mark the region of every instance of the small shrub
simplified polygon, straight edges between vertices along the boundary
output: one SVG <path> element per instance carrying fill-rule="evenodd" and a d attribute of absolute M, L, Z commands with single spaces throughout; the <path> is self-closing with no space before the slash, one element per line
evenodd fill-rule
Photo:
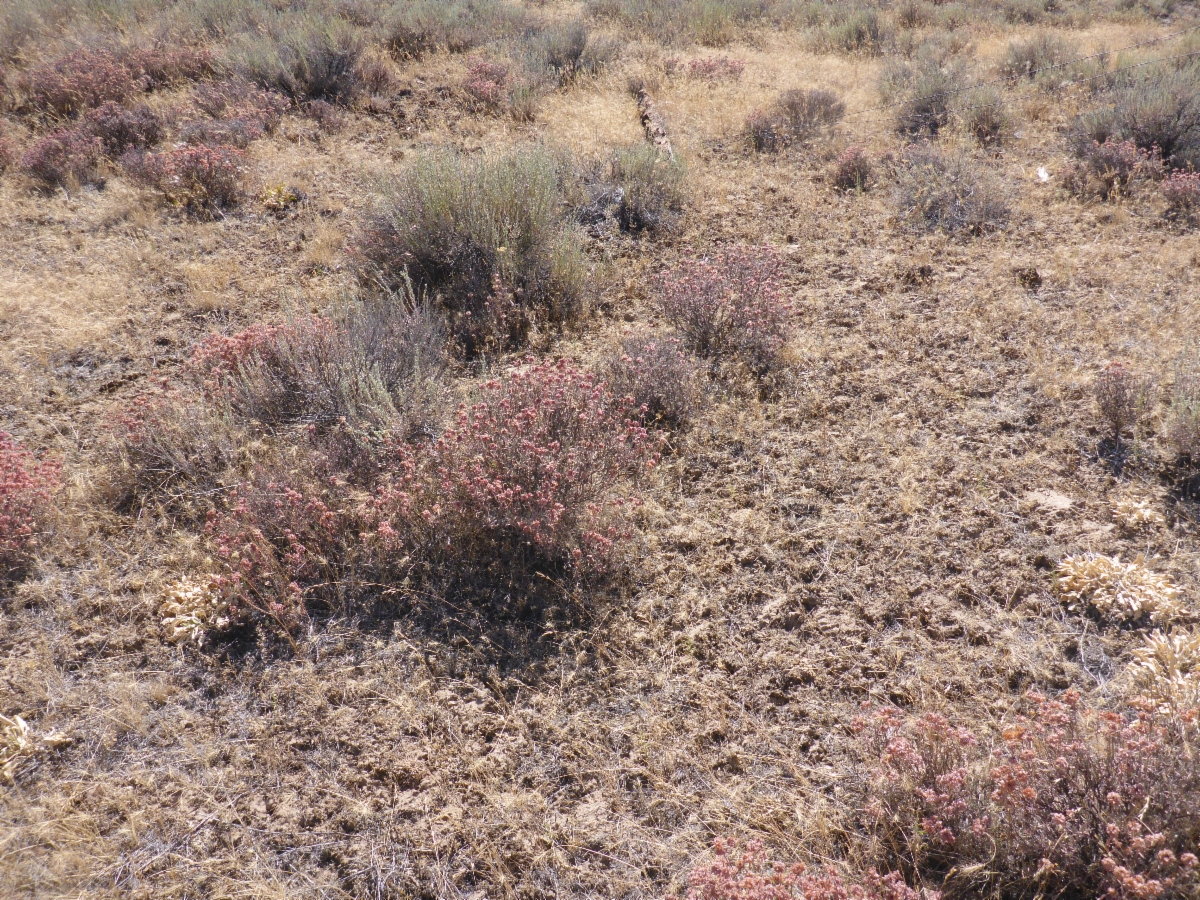
<path fill-rule="evenodd" d="M 961 82 L 959 74 L 956 69 L 927 61 L 908 77 L 903 99 L 897 108 L 896 127 L 899 133 L 908 137 L 931 136 L 937 135 L 950 121 L 953 114 L 955 91 Z"/>
<path fill-rule="evenodd" d="M 88 112 L 83 120 L 85 130 L 99 139 L 105 156 L 116 158 L 132 149 L 145 149 L 158 143 L 162 136 L 163 128 L 161 120 L 147 105 L 142 104 L 132 110 L 110 101 Z"/>
<path fill-rule="evenodd" d="M 939 230 L 958 235 L 979 235 L 1005 227 L 1009 216 L 1009 209 L 994 181 L 965 156 L 941 151 L 931 145 L 919 145 L 906 151 L 897 167 L 894 200 L 899 215 L 910 227 L 921 230 Z"/>
<path fill-rule="evenodd" d="M 921 900 L 923 894 L 908 887 L 899 871 L 881 877 L 873 868 L 869 870 L 860 882 L 848 882 L 837 872 L 810 871 L 802 862 L 788 866 L 770 857 L 759 841 L 751 841 L 742 846 L 735 841 L 718 838 L 714 843 L 712 860 L 691 870 L 689 874 L 687 900 Z M 929 900 L 938 900 L 935 893 Z"/>
<path fill-rule="evenodd" d="M 229 81 L 202 85 L 195 90 L 191 99 L 197 111 L 208 118 L 188 121 L 180 127 L 180 138 L 186 143 L 200 145 L 229 146 L 244 150 L 250 143 L 274 132 L 288 106 L 287 100 L 281 94 L 262 90 L 246 82 Z"/>
<path fill-rule="evenodd" d="M 710 258 L 690 258 L 660 278 L 661 304 L 665 318 L 681 335 L 685 346 L 689 351 L 718 365 L 741 364 L 757 376 L 765 375 L 778 365 L 790 332 L 790 306 L 783 297 L 778 278 L 781 261 L 773 251 L 744 248 L 736 248 L 719 252 Z"/>
<path fill-rule="evenodd" d="M 742 60 L 725 56 L 709 56 L 690 60 L 687 66 L 687 71 L 690 77 L 713 82 L 736 80 L 740 78 L 745 66 Z"/>
<path fill-rule="evenodd" d="M 219 146 L 190 146 L 157 153 L 129 153 L 122 160 L 122 165 L 132 177 L 156 189 L 171 204 L 204 216 L 220 216 L 227 209 L 237 204 L 242 196 L 243 152 L 233 147 Z"/>
<path fill-rule="evenodd" d="M 1176 366 L 1167 434 L 1168 440 L 1180 458 L 1195 467 L 1200 466 L 1200 370 L 1195 359 L 1179 361 Z"/>
<path fill-rule="evenodd" d="M 508 98 L 510 79 L 508 67 L 500 63 L 482 59 L 472 59 L 468 65 L 468 74 L 462 88 L 476 107 L 491 112 L 497 112 L 504 108 Z"/>
<path fill-rule="evenodd" d="M 52 496 L 59 484 L 60 466 L 52 461 L 39 461 L 5 432 L 0 432 L 0 577 L 9 578 L 20 572 L 28 562 L 46 528 L 47 515 Z"/>
<path fill-rule="evenodd" d="M 167 640 L 172 643 L 194 643 L 200 646 L 211 632 L 225 630 L 230 625 L 229 602 L 221 585 L 217 579 L 194 579 L 186 577 L 167 589 L 161 611 L 163 617 L 161 623 L 165 630 Z"/>
<path fill-rule="evenodd" d="M 151 47 L 135 49 L 125 54 L 126 64 L 145 79 L 146 88 L 150 90 L 180 84 L 184 82 L 216 74 L 216 60 L 210 50 L 193 47 L 160 45 Z"/>
<path fill-rule="evenodd" d="M 667 156 L 649 144 L 637 144 L 613 151 L 607 181 L 621 193 L 616 212 L 619 226 L 627 232 L 668 232 L 676 223 L 684 208 L 685 200 L 684 190 L 685 170 L 681 162 Z"/>
<path fill-rule="evenodd" d="M 1072 611 L 1081 612 L 1092 609 L 1104 619 L 1121 622 L 1135 622 L 1148 618 L 1158 622 L 1168 622 L 1185 614 L 1186 609 L 1179 599 L 1180 592 L 1168 578 L 1151 571 L 1140 558 L 1132 563 L 1121 563 L 1117 557 L 1110 558 L 1094 554 L 1065 557 L 1060 564 L 1056 584 L 1060 597 Z"/>
<path fill-rule="evenodd" d="M 1008 127 L 1008 116 L 1002 92 L 994 88 L 985 88 L 966 95 L 967 99 L 958 112 L 965 130 L 984 147 L 994 147 L 1000 144 Z"/>
<path fill-rule="evenodd" d="M 1102 144 L 1094 143 L 1078 151 L 1078 160 L 1065 169 L 1062 176 L 1063 183 L 1067 190 L 1079 197 L 1097 197 L 1103 201 L 1125 194 L 1135 182 L 1144 178 L 1154 178 L 1161 174 L 1161 165 L 1155 155 L 1138 147 L 1133 141 L 1116 141 L 1109 139 Z"/>
<path fill-rule="evenodd" d="M 393 55 L 403 58 L 415 58 L 434 51 L 445 50 L 454 53 L 466 52 L 488 41 L 520 32 L 527 24 L 525 12 L 519 6 L 499 0 L 448 0 L 403 0 L 393 5 L 383 24 L 385 43 Z"/>
<path fill-rule="evenodd" d="M 538 67 L 543 67 L 551 72 L 563 84 L 573 80 L 580 70 L 581 61 L 588 44 L 589 32 L 585 24 L 580 21 L 568 21 L 550 27 L 541 34 L 533 49 Z"/>
<path fill-rule="evenodd" d="M 20 158 L 20 167 L 33 178 L 40 188 L 48 191 L 63 186 L 104 183 L 97 167 L 103 152 L 103 142 L 86 127 L 72 126 L 56 130 L 34 141 Z"/>
<path fill-rule="evenodd" d="M 363 42 L 357 31 L 339 20 L 309 20 L 290 21 L 265 36 L 244 37 L 230 48 L 230 66 L 243 77 L 266 89 L 278 91 L 295 101 L 320 100 L 335 102 L 349 100 L 358 92 L 358 63 L 363 51 Z"/>
<path fill-rule="evenodd" d="M 1114 140 L 1131 140 L 1138 148 L 1161 158 L 1168 168 L 1189 171 L 1200 170 L 1200 65 L 1194 64 L 1164 71 L 1156 67 L 1139 70 L 1118 83 L 1116 101 L 1109 113 Z"/>
<path fill-rule="evenodd" d="M 1167 216 L 1177 221 L 1192 224 L 1200 222 L 1200 173 L 1174 172 L 1164 180 L 1162 190 L 1167 206 Z"/>
<path fill-rule="evenodd" d="M 873 9 L 859 9 L 849 13 L 843 18 L 824 27 L 821 37 L 821 43 L 825 48 L 850 53 L 863 53 L 869 55 L 877 55 L 883 52 L 891 38 L 891 34 L 881 20 L 878 12 Z"/>
<path fill-rule="evenodd" d="M 834 162 L 830 171 L 830 181 L 836 190 L 862 192 L 868 189 L 874 179 L 874 165 L 869 155 L 862 147 L 850 146 L 843 151 Z"/>
<path fill-rule="evenodd" d="M 1054 66 L 1061 66 L 1074 58 L 1078 51 L 1076 45 L 1050 33 L 1043 33 L 1024 41 L 1010 43 L 1000 67 L 1000 73 L 1007 78 L 1025 78 L 1031 80 L 1037 79 L 1039 70 Z"/>
<path fill-rule="evenodd" d="M 1166 520 L 1150 501 L 1133 498 L 1123 498 L 1113 505 L 1113 518 L 1122 530 L 1131 533 L 1142 531 L 1149 531 L 1164 525 Z"/>
<path fill-rule="evenodd" d="M 783 93 L 767 113 L 755 111 L 747 122 L 746 130 L 752 147 L 759 152 L 773 152 L 793 146 L 809 144 L 813 139 L 833 126 L 844 116 L 845 106 L 833 92 L 820 89 L 807 90 L 790 90 Z"/>
<path fill-rule="evenodd" d="M 603 373 L 609 388 L 615 397 L 626 399 L 645 425 L 683 431 L 688 427 L 703 398 L 699 373 L 694 363 L 682 349 L 678 338 L 635 336 L 624 339 L 620 352 L 608 360 Z"/>
<path fill-rule="evenodd" d="M 406 544 L 405 549 L 433 563 L 478 571 L 498 567 L 509 573 L 532 575 L 535 571 L 564 571 L 576 575 L 601 574 L 609 569 L 630 532 L 625 513 L 636 501 L 620 495 L 657 459 L 656 448 L 625 399 L 614 398 L 594 376 L 562 360 L 556 364 L 531 364 L 485 384 L 476 404 L 460 407 L 455 423 L 434 444 L 418 453 L 401 447 L 395 485 L 380 491 L 373 505 L 378 540 Z"/>
<path fill-rule="evenodd" d="M 110 101 L 120 103 L 150 87 L 150 80 L 135 66 L 131 65 L 127 56 L 119 52 L 80 49 L 58 60 L 32 69 L 24 74 L 22 83 L 29 107 L 36 112 L 64 116 L 73 116 Z"/>
<path fill-rule="evenodd" d="M 392 187 L 360 235 L 354 251 L 363 280 L 400 292 L 410 277 L 418 295 L 428 294 L 449 316 L 452 334 L 467 355 L 522 346 L 535 328 L 558 328 L 578 321 L 585 298 L 584 269 L 577 232 L 563 217 L 560 168 L 556 160 L 542 151 L 528 151 L 474 160 L 448 152 L 423 155 Z"/>
<path fill-rule="evenodd" d="M 1012 717 L 1001 723 L 999 739 L 992 743 L 987 734 L 953 726 L 936 713 L 909 719 L 900 710 L 886 707 L 854 723 L 868 768 L 864 790 L 864 822 L 873 840 L 874 857 L 884 866 L 901 866 L 915 880 L 939 886 L 946 894 L 1022 898 L 1053 896 L 1133 898 L 1188 897 L 1200 884 L 1196 847 L 1200 833 L 1195 811 L 1200 805 L 1200 779 L 1191 750 L 1200 734 L 1200 721 L 1195 710 L 1163 714 L 1148 708 L 1114 712 L 1087 706 L 1075 691 L 1068 691 L 1060 702 L 1029 694 Z"/>
<path fill-rule="evenodd" d="M 1120 443 L 1125 432 L 1136 432 L 1139 425 L 1153 408 L 1157 384 L 1151 375 L 1137 375 L 1119 361 L 1109 364 L 1096 377 L 1093 390 L 1100 418 L 1107 427 L 1110 439 L 1116 444 Z"/>

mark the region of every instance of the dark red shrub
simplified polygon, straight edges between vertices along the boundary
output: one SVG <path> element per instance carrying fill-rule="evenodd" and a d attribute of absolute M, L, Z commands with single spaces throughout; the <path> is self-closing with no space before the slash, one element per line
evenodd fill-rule
<path fill-rule="evenodd" d="M 80 49 L 56 61 L 39 66 L 25 73 L 22 82 L 30 107 L 35 111 L 64 116 L 74 116 L 109 101 L 122 102 L 148 88 L 150 83 L 146 76 L 120 52 Z"/>
<path fill-rule="evenodd" d="M 613 397 L 593 375 L 563 361 L 556 364 L 532 364 L 486 384 L 477 404 L 460 407 L 456 421 L 432 446 L 415 450 L 407 445 L 397 448 L 396 478 L 374 498 L 375 535 L 383 546 L 389 543 L 432 560 L 454 560 L 456 565 L 493 566 L 530 573 L 545 567 L 581 574 L 604 572 L 630 531 L 625 514 L 638 500 L 620 495 L 622 485 L 630 485 L 657 460 L 656 448 L 626 402 Z"/>
<path fill-rule="evenodd" d="M 882 876 L 871 868 L 860 881 L 848 881 L 836 872 L 809 871 L 803 863 L 787 865 L 771 858 L 758 840 L 742 846 L 735 842 L 719 838 L 714 843 L 714 860 L 690 871 L 688 900 L 923 900 L 939 900 L 936 892 L 923 894 L 908 887 L 900 874 L 895 872 Z"/>
<path fill-rule="evenodd" d="M 1002 727 L 1000 740 L 992 743 L 984 735 L 953 726 L 936 714 L 913 720 L 894 708 L 884 708 L 856 724 L 870 763 L 866 787 L 865 821 L 885 862 L 927 882 L 945 880 L 945 890 L 991 892 L 1002 897 L 1064 896 L 1130 898 L 1185 897 L 1200 888 L 1200 870 L 1195 854 L 1200 838 L 1200 776 L 1193 752 L 1200 734 L 1200 712 L 1191 710 L 1173 713 L 1149 708 L 1117 713 L 1087 707 L 1073 691 L 1060 702 L 1031 694 L 1021 711 Z"/>
<path fill-rule="evenodd" d="M 780 258 L 773 250 L 742 247 L 722 250 L 710 257 L 689 258 L 660 277 L 661 305 L 666 319 L 681 335 L 688 351 L 719 364 L 740 363 L 756 375 L 764 375 L 777 365 L 789 335 L 791 306 L 785 299 L 779 282 Z"/>
<path fill-rule="evenodd" d="M 874 164 L 865 150 L 857 146 L 850 146 L 843 151 L 833 163 L 830 174 L 831 183 L 837 190 L 862 192 L 869 186 L 874 176 Z"/>
<path fill-rule="evenodd" d="M 103 142 L 86 127 L 75 126 L 56 130 L 34 141 L 22 156 L 20 162 L 21 168 L 34 178 L 41 188 L 48 190 L 75 182 L 81 184 L 102 182 L 97 166 L 103 151 Z"/>
<path fill-rule="evenodd" d="M 1162 189 L 1164 198 L 1167 203 L 1167 213 L 1169 217 L 1188 222 L 1195 222 L 1200 216 L 1200 173 L 1174 172 L 1164 180 Z"/>
<path fill-rule="evenodd" d="M 244 153 L 236 148 L 221 146 L 196 146 L 180 148 L 159 153 L 131 153 L 122 158 L 122 165 L 132 177 L 156 189 L 172 204 L 205 215 L 218 215 L 241 200 Z"/>
<path fill-rule="evenodd" d="M 81 127 L 83 131 L 99 139 L 104 154 L 115 159 L 131 149 L 145 149 L 158 143 L 162 136 L 162 121 L 147 105 L 142 104 L 133 109 L 128 109 L 115 102 L 109 101 L 87 113 Z"/>
<path fill-rule="evenodd" d="M 36 460 L 30 452 L 14 441 L 9 434 L 0 431 L 0 576 L 9 577 L 23 569 L 45 528 L 46 515 L 53 493 L 59 485 L 60 467 L 56 462 Z"/>

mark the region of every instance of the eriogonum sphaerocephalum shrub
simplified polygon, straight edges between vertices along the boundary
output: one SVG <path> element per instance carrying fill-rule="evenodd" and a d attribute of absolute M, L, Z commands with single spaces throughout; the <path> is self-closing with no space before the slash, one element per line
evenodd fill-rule
<path fill-rule="evenodd" d="M 398 447 L 396 480 L 375 498 L 376 533 L 382 541 L 416 541 L 422 553 L 477 562 L 503 562 L 516 568 L 550 566 L 583 574 L 605 569 L 630 530 L 625 513 L 640 500 L 620 493 L 658 460 L 655 444 L 637 418 L 642 413 L 611 393 L 594 375 L 562 360 L 555 364 L 530 364 L 484 385 L 477 403 L 460 407 L 454 424 L 429 448 Z"/>
<path fill-rule="evenodd" d="M 641 418 L 645 424 L 680 430 L 685 429 L 703 398 L 700 376 L 695 362 L 682 350 L 680 339 L 669 336 L 632 336 L 623 340 L 620 353 L 610 358 L 604 370 L 604 375 L 614 396 L 628 399 L 633 408 L 644 410 Z"/>
<path fill-rule="evenodd" d="M 785 864 L 770 858 L 760 841 L 751 841 L 742 846 L 732 840 L 718 838 L 714 843 L 712 860 L 693 869 L 689 874 L 687 900 L 922 900 L 939 900 L 936 892 L 921 893 L 907 886 L 900 874 L 895 872 L 882 876 L 871 868 L 860 881 L 848 881 L 835 872 L 810 871 L 803 863 Z"/>
<path fill-rule="evenodd" d="M 39 461 L 8 434 L 0 431 L 0 577 L 11 576 L 26 564 L 45 527 L 45 516 L 53 493 L 59 484 L 60 466 L 54 461 Z"/>
<path fill-rule="evenodd" d="M 1127 900 L 1193 896 L 1200 883 L 1196 849 L 1200 836 L 1200 771 L 1194 756 L 1200 725 L 1196 709 L 1163 714 L 1148 706 L 1121 714 L 1087 707 L 1076 692 L 1068 692 L 1061 702 L 1030 694 L 992 746 L 982 735 L 953 725 L 934 713 L 915 719 L 892 707 L 880 708 L 854 724 L 868 762 L 863 818 L 882 860 L 929 884 L 944 880 L 943 889 L 1009 898 L 1044 896 L 1106 897 Z"/>
<path fill-rule="evenodd" d="M 777 366 L 791 331 L 791 304 L 785 299 L 779 279 L 781 259 L 773 250 L 738 247 L 719 251 L 709 257 L 688 257 L 660 277 L 661 304 L 665 318 L 680 334 L 688 350 L 718 366 L 740 363 L 755 375 L 764 375 Z"/>
<path fill-rule="evenodd" d="M 135 178 L 158 190 L 169 203 L 197 213 L 212 215 L 237 203 L 241 196 L 245 154 L 234 147 L 218 146 L 187 146 L 156 153 L 130 153 L 122 159 L 123 166 Z"/>

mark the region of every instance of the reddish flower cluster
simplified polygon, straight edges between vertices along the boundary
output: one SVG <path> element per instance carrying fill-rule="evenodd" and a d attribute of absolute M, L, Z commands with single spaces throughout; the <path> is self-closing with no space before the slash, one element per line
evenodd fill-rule
<path fill-rule="evenodd" d="M 507 98 L 510 79 L 508 68 L 502 64 L 483 59 L 472 59 L 469 63 L 467 77 L 463 84 L 463 89 L 470 98 L 481 107 L 494 111 L 503 106 Z"/>
<path fill-rule="evenodd" d="M 0 431 L 0 575 L 10 576 L 27 562 L 29 553 L 36 544 L 46 508 L 60 480 L 60 465 L 51 461 L 37 461 L 30 452 L 15 442 L 9 434 Z"/>
<path fill-rule="evenodd" d="M 735 248 L 720 252 L 711 258 L 690 258 L 660 278 L 663 311 L 669 323 L 679 331 L 687 348 L 697 355 L 718 363 L 736 360 L 757 375 L 764 375 L 777 364 L 790 332 L 791 304 L 784 299 L 779 281 L 781 261 L 776 253 L 767 249 Z"/>
<path fill-rule="evenodd" d="M 1193 221 L 1200 216 L 1200 173 L 1182 172 L 1174 172 L 1164 180 L 1162 188 L 1168 209 L 1168 215 L 1182 220 Z"/>
<path fill-rule="evenodd" d="M 999 744 L 987 750 L 974 732 L 952 727 L 944 718 L 932 714 L 913 721 L 891 707 L 855 724 L 873 765 L 866 810 L 868 825 L 898 857 L 893 861 L 913 865 L 920 874 L 947 876 L 981 862 L 1016 897 L 1025 891 L 1145 899 L 1184 895 L 1200 886 L 1196 855 L 1197 825 L 1194 812 L 1200 805 L 1200 776 L 1188 751 L 1200 734 L 1200 718 L 1195 710 L 1175 719 L 1149 709 L 1129 716 L 1089 709 L 1070 691 L 1062 702 L 1030 695 L 1025 711 L 1004 727 Z"/>
<path fill-rule="evenodd" d="M 718 838 L 714 845 L 714 860 L 693 870 L 689 875 L 688 900 L 922 900 L 938 900 L 937 892 L 924 895 L 908 886 L 897 871 L 882 876 L 874 869 L 868 870 L 861 882 L 848 882 L 836 872 L 809 871 L 802 862 L 789 866 L 770 859 L 760 841 L 750 841 L 743 848 L 735 841 Z"/>
<path fill-rule="evenodd" d="M 688 64 L 688 72 L 691 77 L 712 81 L 737 80 L 741 75 L 745 66 L 744 60 L 723 56 L 710 56 L 691 60 Z"/>
<path fill-rule="evenodd" d="M 198 212 L 211 213 L 235 204 L 240 199 L 244 153 L 236 148 L 224 146 L 190 146 L 157 153 L 132 153 L 123 158 L 122 164 L 132 176 L 160 191 L 170 203 Z"/>
<path fill-rule="evenodd" d="M 614 496 L 616 486 L 657 462 L 657 454 L 645 428 L 635 418 L 638 412 L 613 397 L 593 375 L 563 361 L 556 364 L 531 365 L 485 385 L 481 402 L 460 408 L 456 422 L 432 447 L 417 454 L 405 446 L 398 451 L 398 478 L 380 493 L 374 504 L 380 538 L 392 542 L 405 533 L 418 535 L 432 546 L 454 546 L 457 554 L 478 551 L 484 559 L 511 552 L 583 572 L 605 568 L 617 543 L 628 535 L 623 512 L 638 501 Z"/>

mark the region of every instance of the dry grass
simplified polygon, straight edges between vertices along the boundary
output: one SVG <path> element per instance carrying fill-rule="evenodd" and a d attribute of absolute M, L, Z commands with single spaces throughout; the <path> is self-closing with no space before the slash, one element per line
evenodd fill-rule
<path fill-rule="evenodd" d="M 1049 94 L 1031 83 L 1002 89 L 1008 127 L 997 149 L 951 123 L 937 140 L 991 175 L 1013 215 L 1009 229 L 966 241 L 904 228 L 890 202 L 885 163 L 871 192 L 839 192 L 826 182 L 830 164 L 851 144 L 878 160 L 905 149 L 877 87 L 889 57 L 816 52 L 808 31 L 762 29 L 738 33 L 725 53 L 746 63 L 738 80 L 688 78 L 687 61 L 711 52 L 635 34 L 607 70 L 543 96 L 532 123 L 469 112 L 456 98 L 468 60 L 443 51 L 388 61 L 391 88 L 347 103 L 335 132 L 293 110 L 247 150 L 247 199 L 218 222 L 191 221 L 113 172 L 103 189 L 37 194 L 18 170 L 0 173 L 0 400 L 7 430 L 33 451 L 64 461 L 60 522 L 23 581 L 0 589 L 0 715 L 72 742 L 25 756 L 0 795 L 0 894 L 7 896 L 472 897 L 658 897 L 679 892 L 717 833 L 762 838 L 783 860 L 850 866 L 856 861 L 849 726 L 863 700 L 887 701 L 991 728 L 1031 689 L 1110 697 L 1145 641 L 1112 591 L 1113 623 L 1066 607 L 1055 593 L 1053 567 L 1067 558 L 1153 559 L 1154 589 L 1193 610 L 1200 582 L 1196 500 L 1177 482 L 1164 422 L 1150 414 L 1120 478 L 1099 454 L 1092 379 L 1105 360 L 1122 357 L 1161 377 L 1194 339 L 1199 280 L 1194 232 L 1162 225 L 1160 199 L 1147 193 L 1104 204 L 1069 197 L 1057 179 L 1072 157 L 1063 134 L 1093 101 L 1083 90 Z M 156 377 L 174 376 L 205 335 L 337 309 L 356 278 L 345 248 L 371 210 L 380 184 L 429 149 L 500 153 L 539 142 L 569 160 L 597 159 L 643 138 L 627 80 L 645 79 L 686 168 L 684 216 L 663 236 L 598 232 L 582 238 L 594 300 L 590 317 L 558 338 L 551 351 L 599 370 L 628 333 L 663 333 L 656 277 L 694 255 L 737 244 L 778 249 L 792 335 L 771 378 L 715 380 L 641 492 L 633 567 L 583 596 L 546 582 L 547 603 L 499 618 L 454 598 L 419 594 L 398 577 L 352 615 L 313 618 L 294 633 L 296 649 L 254 631 L 196 640 L 220 607 L 201 589 L 214 564 L 210 537 L 162 494 L 122 507 L 106 422 Z M 749 113 L 793 89 L 830 89 L 844 101 L 847 115 L 812 152 L 765 158 L 746 153 L 740 131 Z M 1101 12 L 1067 35 L 1084 52 L 1121 46 L 1184 26 Z M 967 23 L 966 65 L 987 77 L 1014 42 L 1056 25 Z M 451 391 L 464 397 L 508 360 L 491 358 L 452 368 Z M 182 86 L 147 96 L 157 114 L 187 100 Z M 302 202 L 268 205 L 272 186 L 299 187 Z M 54 60 L 63 49 L 46 37 L 29 62 Z M 579 11 L 553 2 L 528 12 L 567 19 Z M 24 147 L 34 135 L 15 119 L 5 131 Z M 252 439 L 240 448 L 249 463 L 270 449 Z"/>

